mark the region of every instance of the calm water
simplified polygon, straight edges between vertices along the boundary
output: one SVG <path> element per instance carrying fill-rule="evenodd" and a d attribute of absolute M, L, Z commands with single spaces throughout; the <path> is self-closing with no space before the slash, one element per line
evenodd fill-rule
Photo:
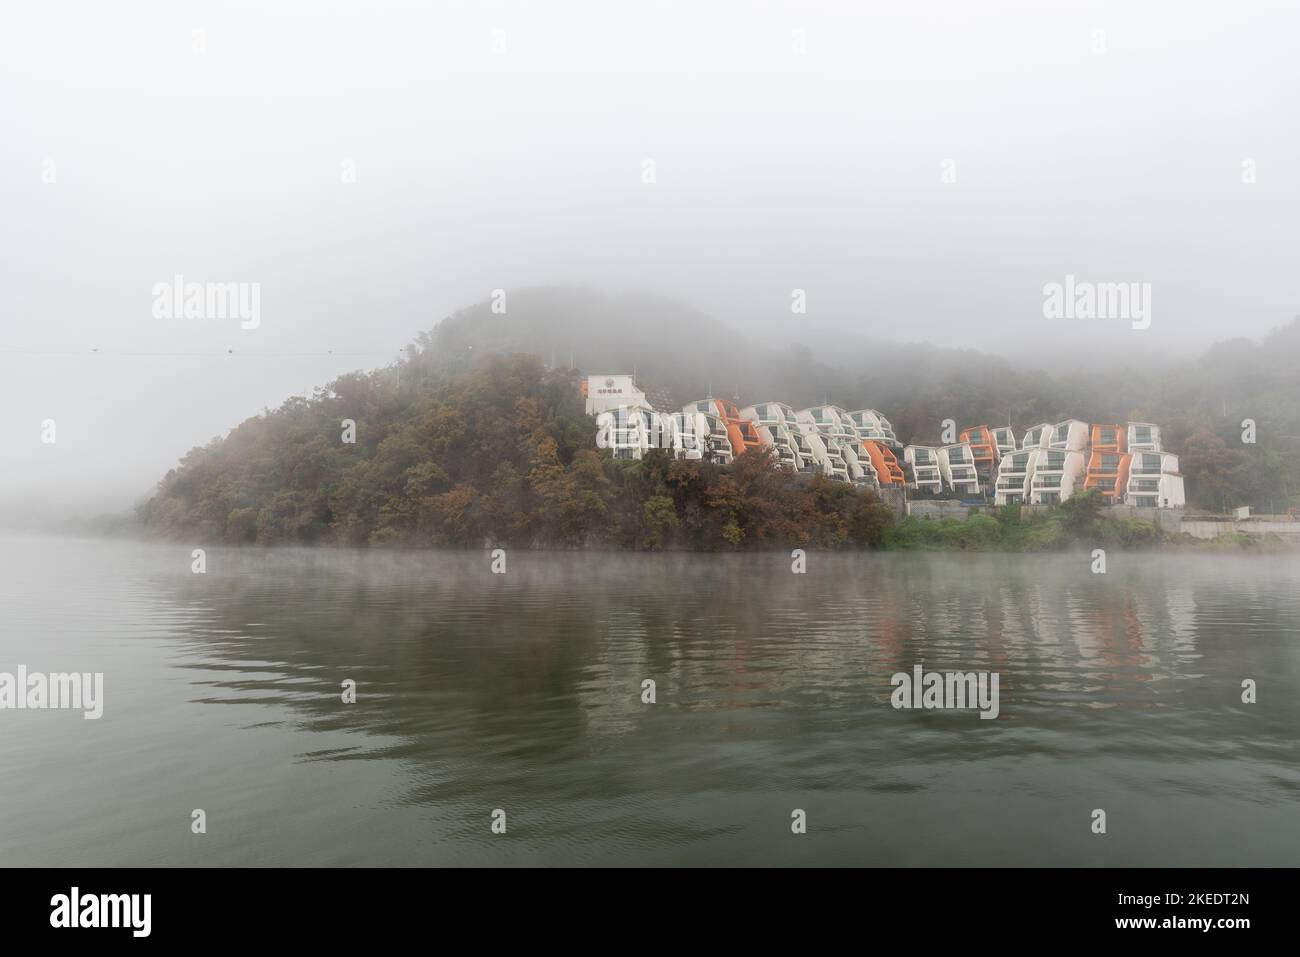
<path fill-rule="evenodd" d="M 0 863 L 7 865 L 671 864 L 1050 865 L 1297 865 L 1300 854 L 1300 558 L 1112 554 L 1107 575 L 1091 575 L 1088 556 L 811 556 L 807 575 L 791 575 L 789 558 L 510 553 L 507 575 L 490 575 L 487 554 L 208 550 L 206 576 L 191 574 L 189 547 L 28 538 L 0 538 L 0 671 L 104 671 L 105 715 L 97 722 L 66 711 L 0 711 Z M 1001 718 L 980 721 L 975 713 L 894 711 L 888 678 L 921 662 L 928 669 L 994 670 L 1001 674 Z M 1108 811 L 1108 835 L 1090 833 L 1091 809 Z M 1239 702 L 1244 677 L 1257 679 L 1259 704 Z M 190 834 L 192 808 L 208 812 L 208 834 Z M 790 833 L 791 809 L 807 811 L 808 834 Z M 507 810 L 508 834 L 490 833 L 492 809 Z M 340 682 L 358 682 L 358 702 L 342 704 Z M 657 704 L 640 702 L 644 678 L 657 681 Z"/>

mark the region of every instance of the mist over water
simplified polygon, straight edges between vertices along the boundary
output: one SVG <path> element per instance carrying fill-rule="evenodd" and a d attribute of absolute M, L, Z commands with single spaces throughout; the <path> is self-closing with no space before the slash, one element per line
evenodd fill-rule
<path fill-rule="evenodd" d="M 15 865 L 434 864 L 1292 865 L 1300 851 L 1300 702 L 1300 558 L 1115 553 L 1104 576 L 1087 573 L 1088 555 L 812 555 L 808 575 L 791 575 L 788 556 L 510 552 L 506 575 L 491 575 L 488 553 L 208 549 L 206 575 L 192 575 L 188 547 L 39 537 L 0 540 L 0 669 L 104 671 L 106 708 L 97 722 L 70 711 L 0 711 L 0 859 Z M 997 671 L 1002 678 L 1000 716 L 892 709 L 890 675 L 922 665 L 928 670 Z M 1254 678 L 1264 707 L 1241 703 L 1242 679 Z M 1107 810 L 1108 834 L 1090 833 L 1092 809 Z M 190 834 L 190 812 L 205 809 L 209 833 Z M 808 834 L 790 833 L 792 809 L 808 812 Z M 507 810 L 508 834 L 490 833 L 493 809 Z M 357 681 L 356 704 L 341 703 L 341 681 Z M 656 681 L 657 703 L 641 703 L 644 679 Z"/>

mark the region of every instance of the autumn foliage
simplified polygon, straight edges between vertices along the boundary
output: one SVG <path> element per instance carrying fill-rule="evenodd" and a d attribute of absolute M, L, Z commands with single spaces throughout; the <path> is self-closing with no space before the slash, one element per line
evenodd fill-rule
<path fill-rule="evenodd" d="M 535 355 L 491 355 L 468 371 L 442 370 L 416 357 L 381 371 L 345 375 L 309 399 L 298 397 L 241 424 L 226 437 L 191 451 L 160 483 L 157 494 L 141 508 L 141 520 L 155 534 L 223 544 L 328 544 L 345 546 L 536 547 L 604 546 L 637 549 L 742 549 L 772 547 L 863 547 L 877 544 L 890 515 L 872 494 L 820 478 L 809 481 L 781 470 L 764 454 L 745 454 L 730 468 L 676 460 L 654 451 L 638 462 L 613 460 L 595 447 L 596 421 L 583 413 L 574 371 L 549 371 Z M 344 419 L 355 421 L 355 443 L 342 441 Z"/>

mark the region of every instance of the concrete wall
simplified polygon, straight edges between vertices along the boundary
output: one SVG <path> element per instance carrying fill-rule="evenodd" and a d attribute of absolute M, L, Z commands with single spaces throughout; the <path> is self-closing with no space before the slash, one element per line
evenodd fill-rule
<path fill-rule="evenodd" d="M 1146 522 L 1156 525 L 1168 532 L 1177 533 L 1182 530 L 1184 511 L 1180 508 L 1162 508 L 1134 506 L 1123 504 L 1103 508 L 1103 514 Z"/>
<path fill-rule="evenodd" d="M 984 514 L 996 517 L 1001 508 L 991 505 L 974 506 L 961 504 L 959 500 L 942 500 L 920 499 L 908 501 L 908 514 L 915 517 L 933 519 L 954 518 L 963 520 L 972 514 Z M 1050 512 L 1054 506 L 1025 504 L 1020 506 L 1021 515 L 1027 517 Z"/>
<path fill-rule="evenodd" d="M 914 517 L 934 519 L 952 518 L 965 520 L 971 512 L 995 514 L 997 509 L 990 506 L 982 506 L 976 507 L 963 505 L 955 500 L 931 500 L 923 499 L 908 501 L 906 514 Z"/>
<path fill-rule="evenodd" d="M 896 518 L 900 519 L 906 516 L 908 505 L 903 489 L 885 488 L 880 491 L 881 502 L 891 508 Z"/>
<path fill-rule="evenodd" d="M 1300 542 L 1300 522 L 1259 520 L 1253 519 L 1221 521 L 1198 519 L 1184 519 L 1179 530 L 1198 538 L 1211 539 L 1229 534 L 1242 534 L 1258 537 L 1275 535 L 1287 541 Z"/>
<path fill-rule="evenodd" d="M 1284 540 L 1300 542 L 1300 521 L 1253 518 L 1242 520 L 1227 519 L 1219 521 L 1200 518 L 1186 518 L 1182 509 L 1175 508 L 1167 509 L 1121 505 L 1103 507 L 1101 514 L 1105 516 L 1138 520 L 1154 524 L 1170 534 L 1185 533 L 1204 540 L 1230 534 L 1242 534 L 1258 537 L 1276 535 Z M 918 518 L 939 519 L 949 518 L 964 520 L 971 514 L 983 514 L 996 515 L 1000 509 L 992 506 L 966 506 L 957 501 L 920 499 L 907 502 L 907 514 Z M 1021 514 L 1026 517 L 1049 512 L 1054 506 L 1042 505 L 1021 505 Z"/>
<path fill-rule="evenodd" d="M 1204 539 L 1211 539 L 1234 532 L 1233 531 L 1234 522 L 1226 521 L 1184 520 L 1179 530 L 1194 537 Z"/>

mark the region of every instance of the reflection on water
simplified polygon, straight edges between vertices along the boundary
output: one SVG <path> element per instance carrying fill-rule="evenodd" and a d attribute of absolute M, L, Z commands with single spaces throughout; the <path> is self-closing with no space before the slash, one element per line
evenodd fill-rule
<path fill-rule="evenodd" d="M 792 575 L 789 557 L 511 553 L 507 575 L 490 575 L 487 554 L 208 550 L 207 575 L 191 575 L 188 547 L 13 538 L 0 542 L 0 669 L 105 671 L 105 718 L 91 723 L 72 713 L 0 712 L 0 862 L 66 864 L 1295 864 L 1300 850 L 1300 704 L 1300 559 L 1244 556 L 1110 555 L 1107 575 L 1091 575 L 1088 556 L 810 555 L 808 574 Z M 889 677 L 919 664 L 930 670 L 989 670 L 1001 674 L 1000 718 L 981 722 L 975 714 L 892 710 Z M 809 834 L 790 834 L 790 811 L 807 810 Z M 190 834 L 190 809 L 207 811 L 208 834 Z M 1240 703 L 1242 679 L 1258 681 L 1259 704 Z M 1109 834 L 1090 834 L 1091 812 L 1107 809 Z M 508 834 L 490 833 L 492 809 L 508 811 Z M 342 704 L 340 682 L 357 681 L 357 703 Z M 657 704 L 641 703 L 641 682 L 656 681 Z"/>

